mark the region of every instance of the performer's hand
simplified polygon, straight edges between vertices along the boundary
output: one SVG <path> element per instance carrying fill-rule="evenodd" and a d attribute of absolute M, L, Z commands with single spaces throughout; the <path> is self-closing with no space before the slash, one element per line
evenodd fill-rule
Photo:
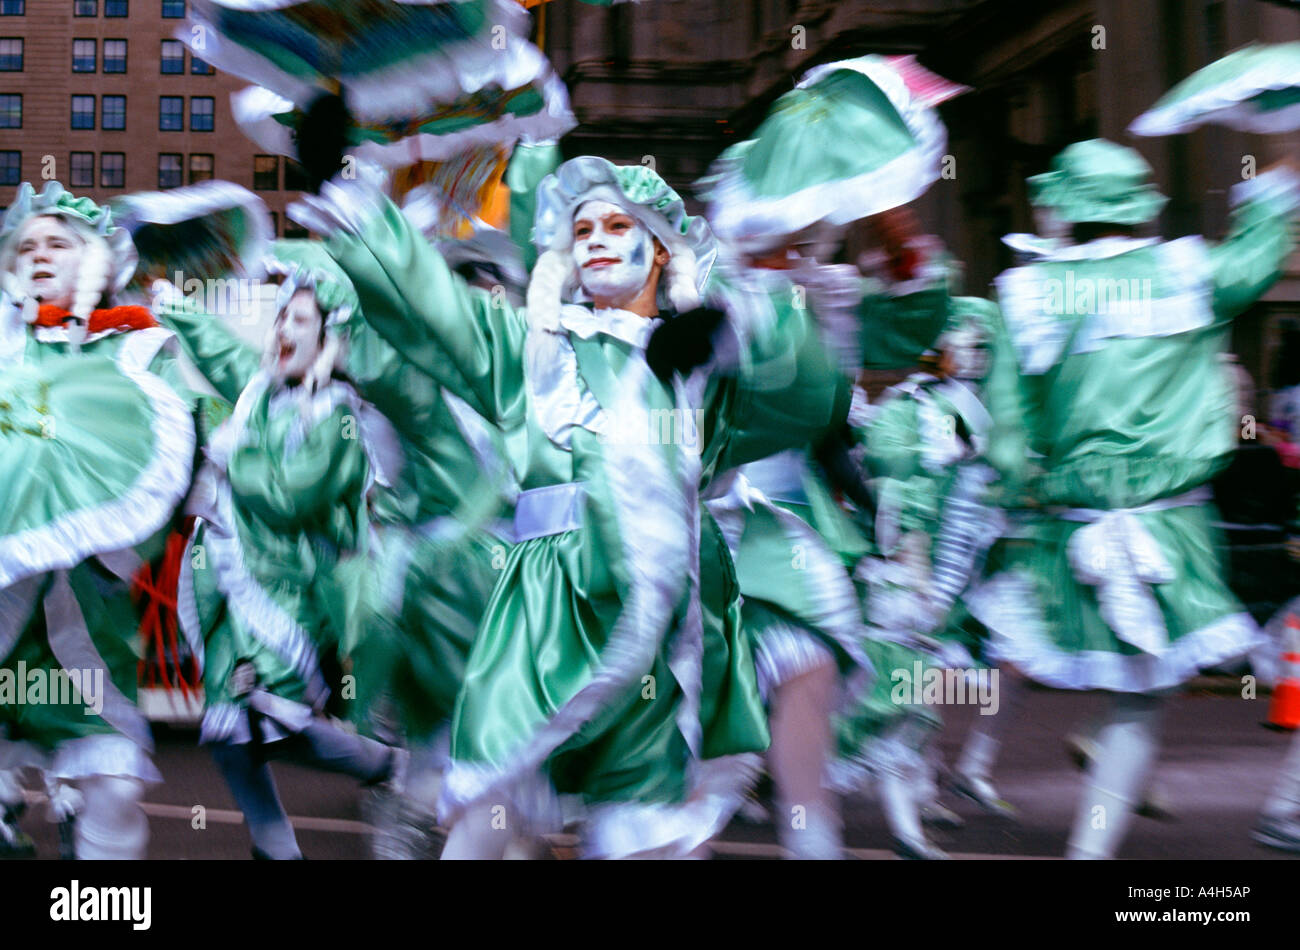
<path fill-rule="evenodd" d="M 724 312 L 708 307 L 700 307 L 667 320 L 654 330 L 646 346 L 645 357 L 651 369 L 662 382 L 669 383 L 674 372 L 685 374 L 710 361 L 714 351 L 713 336 L 725 319 Z"/>
<path fill-rule="evenodd" d="M 353 118 L 342 96 L 323 92 L 308 106 L 298 130 L 296 143 L 299 162 L 308 174 L 311 193 L 319 193 L 322 184 L 334 176 L 341 167 L 344 153 L 349 143 L 349 133 L 354 123 Z"/>

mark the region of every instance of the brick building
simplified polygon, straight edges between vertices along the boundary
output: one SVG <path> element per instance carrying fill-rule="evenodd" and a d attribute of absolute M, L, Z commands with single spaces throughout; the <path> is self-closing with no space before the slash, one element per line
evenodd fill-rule
<path fill-rule="evenodd" d="M 0 207 L 10 204 L 16 184 L 29 180 L 39 189 L 47 178 L 60 180 L 69 190 L 103 202 L 123 193 L 168 188 L 216 177 L 256 190 L 274 212 L 277 232 L 285 233 L 284 205 L 296 195 L 296 168 L 284 158 L 266 155 L 240 133 L 231 116 L 230 95 L 247 84 L 236 78 L 216 72 L 173 36 L 186 15 L 186 0 L 0 0 Z"/>

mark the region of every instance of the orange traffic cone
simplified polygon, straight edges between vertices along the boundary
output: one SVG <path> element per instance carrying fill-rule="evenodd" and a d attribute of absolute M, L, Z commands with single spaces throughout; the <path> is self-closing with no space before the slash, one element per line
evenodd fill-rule
<path fill-rule="evenodd" d="M 1300 726 L 1300 617 L 1290 613 L 1285 620 L 1282 661 L 1268 716 L 1268 725 L 1279 729 L 1294 730 Z"/>

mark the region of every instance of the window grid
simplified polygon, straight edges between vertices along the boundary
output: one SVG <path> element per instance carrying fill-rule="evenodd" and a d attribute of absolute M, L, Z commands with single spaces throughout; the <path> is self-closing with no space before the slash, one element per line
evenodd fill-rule
<path fill-rule="evenodd" d="M 11 15 L 18 16 L 25 14 L 25 4 L 24 0 L 0 0 L 0 16 L 7 16 Z"/>
<path fill-rule="evenodd" d="M 210 132 L 214 130 L 214 97 L 200 97 L 196 96 L 191 98 L 190 113 L 191 111 L 190 127 L 191 131 L 201 131 Z"/>
<path fill-rule="evenodd" d="M 72 95 L 71 100 L 71 128 L 75 130 L 93 130 L 95 126 L 95 95 Z"/>
<path fill-rule="evenodd" d="M 183 131 L 184 125 L 184 97 L 178 96 L 161 96 L 159 100 L 159 130 L 164 131 Z"/>
<path fill-rule="evenodd" d="M 254 168 L 253 189 L 262 191 L 279 190 L 279 157 L 275 155 L 254 155 Z"/>
<path fill-rule="evenodd" d="M 185 4 L 184 0 L 162 0 L 161 7 L 162 8 L 161 15 L 164 18 L 183 18 L 185 15 Z"/>
<path fill-rule="evenodd" d="M 94 152 L 72 152 L 70 156 L 70 185 L 74 187 L 94 187 Z"/>
<path fill-rule="evenodd" d="M 0 38 L 0 71 L 23 71 L 23 38 Z"/>
<path fill-rule="evenodd" d="M 159 153 L 158 188 L 165 189 L 179 187 L 183 182 L 182 154 L 177 153 Z"/>
<path fill-rule="evenodd" d="M 123 188 L 125 184 L 125 153 L 119 152 L 103 152 L 100 157 L 101 173 L 101 187 L 108 188 Z"/>
<path fill-rule="evenodd" d="M 72 72 L 88 72 L 92 73 L 96 71 L 96 55 L 97 41 L 93 39 L 74 39 L 72 47 Z"/>
<path fill-rule="evenodd" d="M 22 94 L 0 94 L 0 128 L 17 129 L 22 127 Z"/>
<path fill-rule="evenodd" d="M 105 0 L 104 5 L 104 17 L 119 17 L 123 18 L 128 16 L 128 4 L 127 0 Z"/>
<path fill-rule="evenodd" d="M 189 155 L 189 184 L 194 184 L 212 179 L 214 174 L 214 155 L 197 153 Z"/>
<path fill-rule="evenodd" d="M 74 5 L 74 16 L 79 17 L 92 17 L 97 16 L 97 0 L 75 0 Z"/>
<path fill-rule="evenodd" d="M 106 130 L 125 130 L 126 124 L 126 97 L 122 95 L 103 95 L 101 109 L 101 129 Z"/>
<path fill-rule="evenodd" d="M 0 185 L 16 185 L 20 183 L 21 173 L 21 152 L 16 150 L 0 150 Z"/>
<path fill-rule="evenodd" d="M 127 39 L 104 39 L 103 44 L 103 65 L 102 72 L 107 73 L 127 73 Z"/>
<path fill-rule="evenodd" d="M 184 48 L 182 43 L 173 39 L 165 39 L 161 41 L 160 73 L 166 75 L 184 74 Z"/>
<path fill-rule="evenodd" d="M 196 75 L 215 75 L 215 68 L 205 61 L 196 56 L 192 52 L 190 57 L 191 65 L 190 73 Z"/>

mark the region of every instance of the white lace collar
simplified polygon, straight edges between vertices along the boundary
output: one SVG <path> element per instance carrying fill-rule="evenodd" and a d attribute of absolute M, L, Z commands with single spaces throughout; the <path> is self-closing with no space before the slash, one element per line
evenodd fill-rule
<path fill-rule="evenodd" d="M 579 305 L 570 304 L 562 307 L 559 322 L 562 327 L 582 339 L 588 339 L 600 332 L 640 349 L 644 349 L 650 335 L 662 320 L 658 317 L 648 318 L 622 309 L 614 308 L 595 310 Z"/>

